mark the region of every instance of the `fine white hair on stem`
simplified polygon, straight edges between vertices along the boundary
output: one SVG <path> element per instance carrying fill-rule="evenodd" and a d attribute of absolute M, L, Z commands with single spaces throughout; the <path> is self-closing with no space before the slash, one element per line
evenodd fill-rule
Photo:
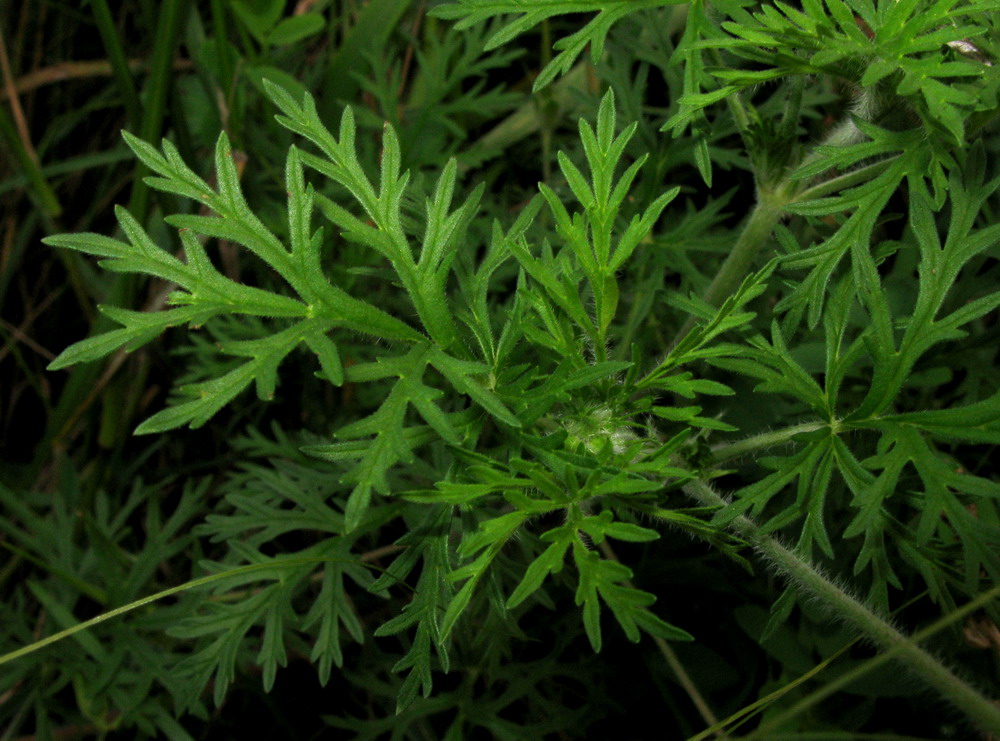
<path fill-rule="evenodd" d="M 958 676 L 945 664 L 851 594 L 828 576 L 811 561 L 785 546 L 772 536 L 760 533 L 759 527 L 747 517 L 739 515 L 728 526 L 747 539 L 766 561 L 800 591 L 815 599 L 840 620 L 853 626 L 882 651 L 891 652 L 896 660 L 985 728 L 1000 728 L 1000 709 L 977 689 Z M 724 506 L 728 502 L 703 481 L 697 479 L 684 486 L 684 491 L 697 501 L 710 506 Z"/>

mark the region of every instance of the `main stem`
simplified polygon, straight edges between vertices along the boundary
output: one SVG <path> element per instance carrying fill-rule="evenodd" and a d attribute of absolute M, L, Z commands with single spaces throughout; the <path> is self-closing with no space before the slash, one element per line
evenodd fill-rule
<path fill-rule="evenodd" d="M 757 172 L 758 186 L 757 201 L 733 248 L 703 296 L 703 300 L 715 308 L 737 289 L 751 269 L 756 258 L 783 214 L 785 205 L 802 198 L 806 184 L 793 182 L 786 174 L 772 182 L 760 182 L 763 173 Z M 822 157 L 826 147 L 847 145 L 857 140 L 862 135 L 851 117 L 845 117 L 801 162 L 799 166 L 809 164 Z M 853 106 L 853 112 L 869 120 L 874 119 L 887 104 L 875 88 L 864 88 Z M 733 116 L 745 140 L 749 125 L 749 118 L 738 95 L 727 98 Z M 689 317 L 667 349 L 674 348 L 697 323 L 697 318 Z M 862 173 L 849 173 L 846 180 L 839 183 L 845 187 Z M 885 166 L 877 162 L 872 168 Z M 827 189 L 821 184 L 816 190 Z M 817 197 L 818 193 L 810 193 L 810 197 Z M 863 168 L 867 176 L 869 168 Z"/>
<path fill-rule="evenodd" d="M 703 300 L 712 306 L 717 307 L 740 286 L 783 213 L 784 207 L 787 201 L 776 194 L 762 192 L 759 199 L 734 246 L 703 296 Z M 688 318 L 671 343 L 670 348 L 676 346 L 695 326 L 697 319 L 693 316 Z"/>
<path fill-rule="evenodd" d="M 762 433 L 734 442 L 721 444 L 713 447 L 711 464 L 716 465 L 728 460 L 756 451 L 791 442 L 796 435 L 815 431 L 831 424 L 824 421 L 816 421 L 791 426 L 777 430 Z"/>
<path fill-rule="evenodd" d="M 839 587 L 818 570 L 813 564 L 787 548 L 773 537 L 761 534 L 757 525 L 748 518 L 741 516 L 732 521 L 731 527 L 753 544 L 757 551 L 771 562 L 796 586 L 826 604 L 837 616 L 853 625 L 881 649 L 893 651 L 899 660 L 986 731 L 1000 732 L 1000 708 L 952 672 L 929 653 Z M 685 492 L 703 504 L 713 506 L 725 505 L 726 501 L 705 483 L 695 479 L 684 488 Z"/>

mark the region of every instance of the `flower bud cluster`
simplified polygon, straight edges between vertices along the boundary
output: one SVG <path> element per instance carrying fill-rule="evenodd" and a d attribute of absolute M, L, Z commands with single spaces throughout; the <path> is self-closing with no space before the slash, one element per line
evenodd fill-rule
<path fill-rule="evenodd" d="M 566 445 L 572 450 L 578 450 L 582 447 L 591 453 L 598 453 L 609 441 L 614 454 L 620 454 L 625 451 L 629 443 L 639 438 L 627 420 L 615 414 L 613 410 L 605 406 L 588 406 L 573 416 L 569 416 L 559 421 L 568 434 Z"/>

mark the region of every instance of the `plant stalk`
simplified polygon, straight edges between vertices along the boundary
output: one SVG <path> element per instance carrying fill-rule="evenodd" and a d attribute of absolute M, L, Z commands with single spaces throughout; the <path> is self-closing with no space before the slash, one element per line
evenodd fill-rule
<path fill-rule="evenodd" d="M 855 141 L 862 135 L 853 119 L 847 116 L 836 127 L 794 167 L 789 167 L 783 176 L 764 188 L 762 171 L 754 173 L 758 183 L 757 201 L 732 250 L 702 297 L 710 306 L 717 307 L 740 286 L 775 226 L 783 216 L 785 205 L 802 199 L 805 191 L 810 199 L 828 191 L 830 185 L 823 183 L 806 190 L 805 184 L 789 179 L 790 172 L 823 156 L 824 147 L 844 146 Z M 864 89 L 854 104 L 854 114 L 870 120 L 874 118 L 885 108 L 885 102 L 875 89 Z M 748 114 L 738 95 L 728 97 L 731 112 L 741 132 L 747 132 L 750 123 Z M 872 171 L 886 165 L 880 162 L 861 169 L 861 173 L 851 172 L 833 179 L 840 187 L 846 187 Z M 698 321 L 695 317 L 689 317 L 670 344 L 668 350 L 676 346 Z M 788 146 L 795 146 L 795 139 L 789 139 Z"/>
<path fill-rule="evenodd" d="M 738 288 L 749 272 L 755 260 L 783 214 L 787 199 L 777 194 L 784 192 L 780 188 L 773 192 L 762 192 L 732 250 L 702 297 L 704 301 L 714 307 L 718 307 L 724 300 Z M 698 319 L 691 315 L 678 332 L 669 346 L 671 350 L 693 329 Z"/>
<path fill-rule="evenodd" d="M 932 655 L 838 586 L 810 563 L 769 535 L 761 535 L 759 527 L 747 517 L 739 516 L 731 524 L 732 528 L 754 545 L 755 549 L 801 590 L 820 600 L 838 617 L 849 623 L 859 630 L 881 650 L 893 652 L 898 660 L 986 731 L 1000 732 L 1000 708 L 942 664 Z M 700 480 L 694 480 L 684 487 L 684 492 L 701 503 L 710 506 L 722 506 L 728 503 L 707 484 Z"/>
<path fill-rule="evenodd" d="M 712 466 L 751 452 L 790 442 L 796 435 L 815 431 L 827 426 L 828 422 L 816 421 L 791 426 L 784 428 L 755 435 L 735 442 L 721 444 L 712 448 Z"/>
<path fill-rule="evenodd" d="M 891 649 L 844 673 L 800 700 L 787 710 L 776 716 L 772 716 L 749 736 L 747 740 L 764 741 L 775 731 L 781 728 L 782 724 L 848 685 L 883 664 L 894 659 L 899 648 Z M 987 605 L 1000 597 L 1000 586 L 980 595 L 975 599 L 941 618 L 912 636 L 904 645 L 914 645 Z"/>

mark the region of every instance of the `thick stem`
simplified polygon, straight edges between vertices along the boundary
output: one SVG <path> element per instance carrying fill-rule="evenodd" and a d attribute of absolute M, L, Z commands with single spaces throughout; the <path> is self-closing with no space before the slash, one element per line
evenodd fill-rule
<path fill-rule="evenodd" d="M 830 178 L 798 192 L 796 196 L 796 201 L 806 201 L 820 198 L 833 193 L 837 193 L 855 185 L 867 182 L 875 178 L 901 155 L 895 155 Z"/>
<path fill-rule="evenodd" d="M 752 436 L 742 440 L 713 447 L 712 466 L 751 452 L 790 442 L 797 434 L 813 432 L 826 426 L 830 423 L 820 421 L 796 425 Z"/>
<path fill-rule="evenodd" d="M 703 300 L 715 308 L 737 289 L 751 269 L 756 258 L 784 213 L 784 205 L 801 199 L 805 184 L 792 181 L 786 174 L 768 187 L 761 185 L 762 172 L 757 172 L 758 188 L 757 201 L 733 248 L 703 296 Z M 862 135 L 852 118 L 848 117 L 826 135 L 824 140 L 803 158 L 799 166 L 809 164 L 824 156 L 824 147 L 844 146 L 858 140 Z M 875 88 L 865 88 L 859 95 L 853 107 L 854 114 L 868 120 L 877 116 L 885 107 L 885 102 Z M 731 111 L 741 132 L 745 132 L 750 123 L 738 95 L 728 97 Z M 673 348 L 698 322 L 694 317 L 689 317 L 668 347 Z M 858 176 L 849 172 L 842 184 L 852 184 Z M 811 198 L 822 188 L 821 184 L 812 189 Z M 877 162 L 872 168 L 885 166 Z M 789 140 L 789 147 L 796 143 Z"/>
<path fill-rule="evenodd" d="M 821 601 L 837 616 L 857 628 L 882 650 L 892 650 L 896 658 L 979 725 L 984 730 L 994 732 L 1000 731 L 1000 708 L 948 669 L 933 656 L 834 583 L 811 563 L 786 547 L 773 537 L 760 534 L 759 527 L 748 518 L 740 516 L 731 523 L 731 527 L 744 537 L 783 574 L 800 589 Z M 685 492 L 703 504 L 715 506 L 725 505 L 726 501 L 706 484 L 698 479 L 685 486 Z"/>
<path fill-rule="evenodd" d="M 788 721 L 861 677 L 866 673 L 886 663 L 895 659 L 896 650 L 890 649 L 881 654 L 842 674 L 800 700 L 782 713 L 772 716 L 753 732 L 749 739 L 765 741 L 773 733 Z M 912 636 L 910 640 L 913 644 L 919 643 L 959 620 L 986 606 L 1000 596 L 1000 587 L 996 587 L 980 595 L 968 603 L 944 616 Z"/>
<path fill-rule="evenodd" d="M 754 208 L 733 249 L 716 275 L 703 297 L 706 302 L 714 306 L 718 306 L 737 289 L 750 271 L 756 257 L 769 238 L 774 227 L 781 218 L 785 204 L 784 200 L 768 193 L 760 193 L 760 199 Z"/>
<path fill-rule="evenodd" d="M 781 218 L 787 200 L 775 194 L 762 192 L 736 243 L 703 296 L 704 301 L 716 308 L 738 288 L 749 272 L 757 256 L 769 238 L 774 227 Z M 695 325 L 698 320 L 692 316 L 684 323 L 669 347 L 674 348 Z"/>

